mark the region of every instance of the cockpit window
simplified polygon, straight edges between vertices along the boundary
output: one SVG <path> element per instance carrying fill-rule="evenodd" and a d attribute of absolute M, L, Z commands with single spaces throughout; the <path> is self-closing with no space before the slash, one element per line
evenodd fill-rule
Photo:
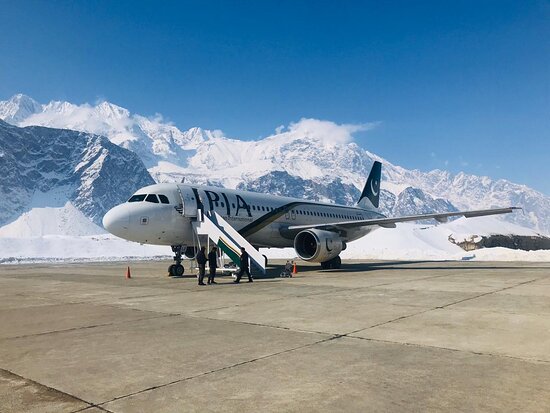
<path fill-rule="evenodd" d="M 161 203 L 165 204 L 169 204 L 169 200 L 168 200 L 167 196 L 160 194 L 158 196 L 161 202 Z"/>
<path fill-rule="evenodd" d="M 135 194 L 137 195 L 133 195 L 128 201 L 129 202 L 143 202 L 146 197 L 146 195 L 144 194 Z"/>
<path fill-rule="evenodd" d="M 159 203 L 159 201 L 156 195 L 154 194 L 148 194 L 145 200 L 148 202 L 157 203 Z"/>

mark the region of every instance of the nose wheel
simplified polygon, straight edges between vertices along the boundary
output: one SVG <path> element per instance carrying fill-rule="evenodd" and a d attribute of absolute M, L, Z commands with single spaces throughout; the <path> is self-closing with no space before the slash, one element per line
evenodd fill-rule
<path fill-rule="evenodd" d="M 184 268 L 182 264 L 181 263 L 183 246 L 179 245 L 171 247 L 173 252 L 175 253 L 174 258 L 175 264 L 170 265 L 168 269 L 168 274 L 173 277 L 182 277 L 184 273 Z"/>

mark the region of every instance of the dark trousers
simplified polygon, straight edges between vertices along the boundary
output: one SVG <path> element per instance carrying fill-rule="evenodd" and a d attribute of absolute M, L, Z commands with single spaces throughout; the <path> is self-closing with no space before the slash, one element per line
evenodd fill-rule
<path fill-rule="evenodd" d="M 243 274 L 247 274 L 249 282 L 250 281 L 252 281 L 252 278 L 248 267 L 244 267 L 240 269 L 240 270 L 237 274 L 236 281 L 239 282 Z"/>
<path fill-rule="evenodd" d="M 208 283 L 214 282 L 214 280 L 216 272 L 216 267 L 214 267 L 210 266 L 209 271 Z"/>
<path fill-rule="evenodd" d="M 205 271 L 205 264 L 200 264 L 198 265 L 199 269 L 199 275 L 198 282 L 199 284 L 203 284 L 204 283 Z"/>

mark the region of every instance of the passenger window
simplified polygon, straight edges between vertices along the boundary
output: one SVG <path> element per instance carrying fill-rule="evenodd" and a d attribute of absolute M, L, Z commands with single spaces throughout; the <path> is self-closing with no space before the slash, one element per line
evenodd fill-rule
<path fill-rule="evenodd" d="M 169 200 L 168 200 L 167 196 L 160 194 L 158 196 L 161 202 L 161 203 L 165 204 L 169 204 Z"/>
<path fill-rule="evenodd" d="M 256 209 L 254 205 L 252 205 L 252 209 L 255 210 Z"/>
<path fill-rule="evenodd" d="M 127 201 L 130 202 L 141 202 L 145 199 L 146 195 L 144 194 L 140 194 L 138 195 L 134 195 Z"/>
<path fill-rule="evenodd" d="M 148 194 L 145 200 L 148 202 L 157 203 L 159 203 L 159 201 L 156 195 L 154 194 Z"/>
<path fill-rule="evenodd" d="M 261 207 L 262 211 L 266 211 L 265 210 L 264 206 Z"/>

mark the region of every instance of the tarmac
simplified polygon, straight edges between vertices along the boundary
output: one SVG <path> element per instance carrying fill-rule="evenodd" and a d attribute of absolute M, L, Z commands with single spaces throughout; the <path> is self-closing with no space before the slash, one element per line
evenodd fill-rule
<path fill-rule="evenodd" d="M 411 262 L 345 263 L 341 270 L 324 270 L 301 263 L 294 278 L 278 278 L 282 264 L 271 267 L 267 277 L 235 285 L 230 277 L 218 277 L 219 285 L 198 286 L 195 277 L 167 278 L 167 262 L 0 265 L 0 412 L 334 412 L 460 411 L 465 412 L 550 412 L 550 263 Z M 125 279 L 126 265 L 131 267 L 132 279 Z"/>

